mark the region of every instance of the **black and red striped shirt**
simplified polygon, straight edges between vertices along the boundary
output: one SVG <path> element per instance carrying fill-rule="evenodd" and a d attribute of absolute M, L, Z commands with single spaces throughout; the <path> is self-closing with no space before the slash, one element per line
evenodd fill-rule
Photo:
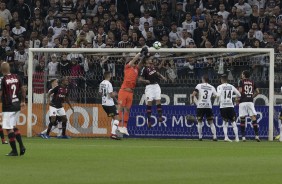
<path fill-rule="evenodd" d="M 241 79 L 239 83 L 239 87 L 243 88 L 242 89 L 240 101 L 240 103 L 243 102 L 253 102 L 253 97 L 255 89 L 256 91 L 256 86 L 252 80 L 248 79 Z"/>
<path fill-rule="evenodd" d="M 15 112 L 20 111 L 21 95 L 20 91 L 21 93 L 22 84 L 21 79 L 15 74 L 7 74 L 9 75 L 5 75 L 1 78 L 1 82 L 2 100 L 2 111 L 5 112 Z"/>
<path fill-rule="evenodd" d="M 65 103 L 65 98 L 68 97 L 68 91 L 67 87 L 57 86 L 55 88 L 51 89 L 49 93 L 54 95 L 53 96 L 50 104 L 53 107 L 58 108 L 62 108 L 63 106 L 64 101 Z"/>

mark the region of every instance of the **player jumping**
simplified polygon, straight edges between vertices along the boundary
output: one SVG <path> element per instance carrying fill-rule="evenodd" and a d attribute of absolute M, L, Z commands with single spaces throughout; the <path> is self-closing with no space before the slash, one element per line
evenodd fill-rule
<path fill-rule="evenodd" d="M 160 78 L 166 81 L 167 79 L 156 70 L 154 66 L 151 58 L 150 58 L 146 60 L 146 64 L 141 71 L 141 76 L 139 80 L 144 83 L 146 84 L 145 93 L 146 98 L 147 102 L 147 117 L 148 127 L 151 128 L 152 124 L 151 116 L 152 112 L 152 103 L 155 99 L 156 102 L 158 115 L 158 121 L 161 122 L 163 121 L 162 114 L 161 95 L 161 89 L 158 83 Z"/>
<path fill-rule="evenodd" d="M 212 134 L 213 134 L 213 140 L 216 141 L 217 141 L 216 129 L 213 120 L 213 116 L 211 98 L 213 96 L 217 96 L 217 94 L 216 90 L 212 85 L 208 84 L 209 79 L 207 75 L 204 75 L 202 78 L 202 83 L 197 85 L 192 95 L 193 101 L 194 99 L 195 104 L 197 104 L 197 110 L 196 114 L 198 122 L 198 126 L 199 140 L 202 141 L 202 133 L 203 119 L 205 116 L 210 126 Z M 198 96 L 198 99 L 195 97 Z"/>
<path fill-rule="evenodd" d="M 49 113 L 51 117 L 51 120 L 48 126 L 48 128 L 46 134 L 46 138 L 50 138 L 50 136 L 49 136 L 52 126 L 55 126 L 56 121 L 56 117 L 58 116 L 61 118 L 62 124 L 62 134 L 61 138 L 62 138 L 66 139 L 70 137 L 66 136 L 66 131 L 67 119 L 65 110 L 63 106 L 64 101 L 65 102 L 68 103 L 69 107 L 74 111 L 74 110 L 68 98 L 68 91 L 67 87 L 69 82 L 67 77 L 63 77 L 61 80 L 61 84 L 56 87 L 52 89 L 48 92 L 47 99 L 49 106 Z M 53 96 L 50 102 L 50 96 L 53 95 Z"/>
<path fill-rule="evenodd" d="M 257 117 L 257 113 L 255 109 L 253 101 L 255 97 L 259 94 L 259 90 L 256 86 L 253 81 L 249 79 L 250 75 L 249 71 L 246 70 L 242 72 L 241 77 L 242 78 L 239 83 L 239 91 L 241 95 L 239 106 L 239 115 L 241 123 L 240 126 L 241 127 L 242 141 L 246 142 L 245 133 L 245 128 L 246 116 L 251 116 L 253 128 L 255 133 L 255 138 L 257 142 L 261 142 L 260 141 L 258 133 L 258 125 L 256 115 Z"/>
<path fill-rule="evenodd" d="M 60 137 L 61 135 L 61 118 L 58 116 L 56 116 L 56 121 L 51 131 L 52 131 L 58 127 L 58 132 L 57 137 Z M 54 88 L 57 86 L 58 86 L 58 79 L 55 78 L 50 80 L 51 85 L 51 89 L 47 92 L 49 92 Z M 42 137 L 43 139 L 47 139 L 50 137 L 46 136 L 46 135 L 48 128 L 44 130 L 40 133 L 40 137 Z M 49 122 L 51 122 L 51 116 L 49 116 Z"/>
<path fill-rule="evenodd" d="M 111 127 L 112 125 L 111 137 L 112 139 L 119 140 L 118 136 L 117 136 L 116 132 L 118 129 L 119 122 L 117 109 L 115 104 L 117 93 L 113 91 L 113 87 L 110 81 L 112 76 L 111 72 L 107 71 L 104 74 L 104 80 L 100 83 L 99 88 L 99 92 L 102 96 L 102 105 L 105 112 L 107 113 L 108 117 L 110 117 L 112 118 Z"/>
<path fill-rule="evenodd" d="M 118 100 L 119 108 L 118 106 L 119 114 L 119 118 L 121 122 L 123 119 L 123 124 L 121 123 L 118 125 L 123 125 L 123 127 L 119 127 L 119 131 L 124 134 L 129 135 L 127 128 L 127 126 L 129 118 L 130 109 L 132 105 L 134 88 L 135 88 L 137 79 L 138 78 L 139 68 L 140 70 L 143 63 L 143 59 L 148 53 L 148 49 L 147 47 L 143 47 L 140 53 L 139 53 L 130 61 L 125 65 L 124 72 L 124 80 L 118 94 Z M 136 65 L 136 60 L 139 60 L 138 64 Z"/>
<path fill-rule="evenodd" d="M 1 91 L 0 93 L 2 101 L 2 111 L 3 111 L 2 115 L 3 129 L 6 129 L 8 134 L 9 142 L 12 149 L 12 151 L 8 154 L 5 156 L 18 156 L 18 153 L 15 140 L 19 143 L 20 149 L 20 155 L 24 155 L 26 150 L 26 149 L 23 144 L 20 132 L 19 131 L 16 127 L 16 123 L 19 117 L 20 112 L 21 108 L 25 106 L 25 103 L 26 91 L 22 85 L 20 78 L 15 74 L 11 74 L 10 71 L 10 67 L 8 63 L 4 61 L 1 65 L 1 69 L 3 76 L 1 80 Z"/>
<path fill-rule="evenodd" d="M 224 141 L 228 142 L 232 142 L 228 137 L 227 133 L 228 127 L 228 122 L 230 121 L 232 125 L 235 136 L 235 141 L 239 143 L 238 130 L 235 120 L 236 122 L 236 114 L 234 109 L 233 100 L 232 101 L 234 92 L 239 98 L 241 96 L 240 92 L 232 85 L 228 83 L 227 82 L 227 75 L 222 75 L 221 78 L 221 82 L 222 84 L 217 87 L 217 92 L 219 96 L 220 106 L 220 113 L 223 120 L 223 127 L 224 137 L 225 135 Z"/>

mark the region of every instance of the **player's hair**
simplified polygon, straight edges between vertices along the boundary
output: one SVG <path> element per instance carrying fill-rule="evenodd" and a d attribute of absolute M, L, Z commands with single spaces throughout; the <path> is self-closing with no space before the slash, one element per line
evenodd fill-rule
<path fill-rule="evenodd" d="M 111 75 L 111 72 L 109 71 L 105 71 L 104 74 L 104 78 L 110 77 L 108 76 Z"/>
<path fill-rule="evenodd" d="M 246 70 L 245 70 L 242 72 L 245 77 L 245 78 L 249 78 L 250 76 L 250 71 Z"/>
<path fill-rule="evenodd" d="M 53 82 L 57 80 L 57 78 L 53 78 L 51 79 L 50 80 L 51 85 Z"/>
<path fill-rule="evenodd" d="M 209 82 L 209 76 L 206 74 L 205 73 L 202 77 L 202 78 L 205 82 Z"/>
<path fill-rule="evenodd" d="M 224 81 L 227 81 L 228 78 L 226 74 L 222 74 L 224 75 L 221 75 L 221 79 Z"/>

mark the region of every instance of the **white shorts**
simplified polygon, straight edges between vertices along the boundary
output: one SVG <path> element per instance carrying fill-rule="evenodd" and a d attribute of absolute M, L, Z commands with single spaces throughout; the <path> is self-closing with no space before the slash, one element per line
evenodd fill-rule
<path fill-rule="evenodd" d="M 145 96 L 147 101 L 160 100 L 161 98 L 161 89 L 159 85 L 160 84 L 149 84 L 151 85 L 147 85 L 145 89 Z"/>
<path fill-rule="evenodd" d="M 252 116 L 257 115 L 257 113 L 255 109 L 254 104 L 253 102 L 243 102 L 239 104 L 239 117 Z"/>
<path fill-rule="evenodd" d="M 18 112 L 2 112 L 2 128 L 5 129 L 10 130 L 8 129 L 13 129 L 16 125 L 19 118 L 20 111 L 16 111 Z"/>
<path fill-rule="evenodd" d="M 66 115 L 65 109 L 63 107 L 61 108 L 57 108 L 50 106 L 49 107 L 49 116 L 62 116 Z"/>

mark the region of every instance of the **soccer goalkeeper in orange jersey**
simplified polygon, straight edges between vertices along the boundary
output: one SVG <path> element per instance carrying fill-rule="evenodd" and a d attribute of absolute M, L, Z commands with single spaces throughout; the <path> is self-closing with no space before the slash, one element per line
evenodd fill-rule
<path fill-rule="evenodd" d="M 120 125 L 119 130 L 120 132 L 129 136 L 128 129 L 127 131 L 127 126 L 129 118 L 130 109 L 132 105 L 134 88 L 135 88 L 138 75 L 143 63 L 143 58 L 147 56 L 148 54 L 148 49 L 147 47 L 143 47 L 140 53 L 139 53 L 131 60 L 125 65 L 124 72 L 124 79 L 118 95 L 118 103 L 119 107 L 118 108 L 120 121 L 124 121 L 119 124 Z M 139 60 L 138 64 L 135 63 Z"/>

